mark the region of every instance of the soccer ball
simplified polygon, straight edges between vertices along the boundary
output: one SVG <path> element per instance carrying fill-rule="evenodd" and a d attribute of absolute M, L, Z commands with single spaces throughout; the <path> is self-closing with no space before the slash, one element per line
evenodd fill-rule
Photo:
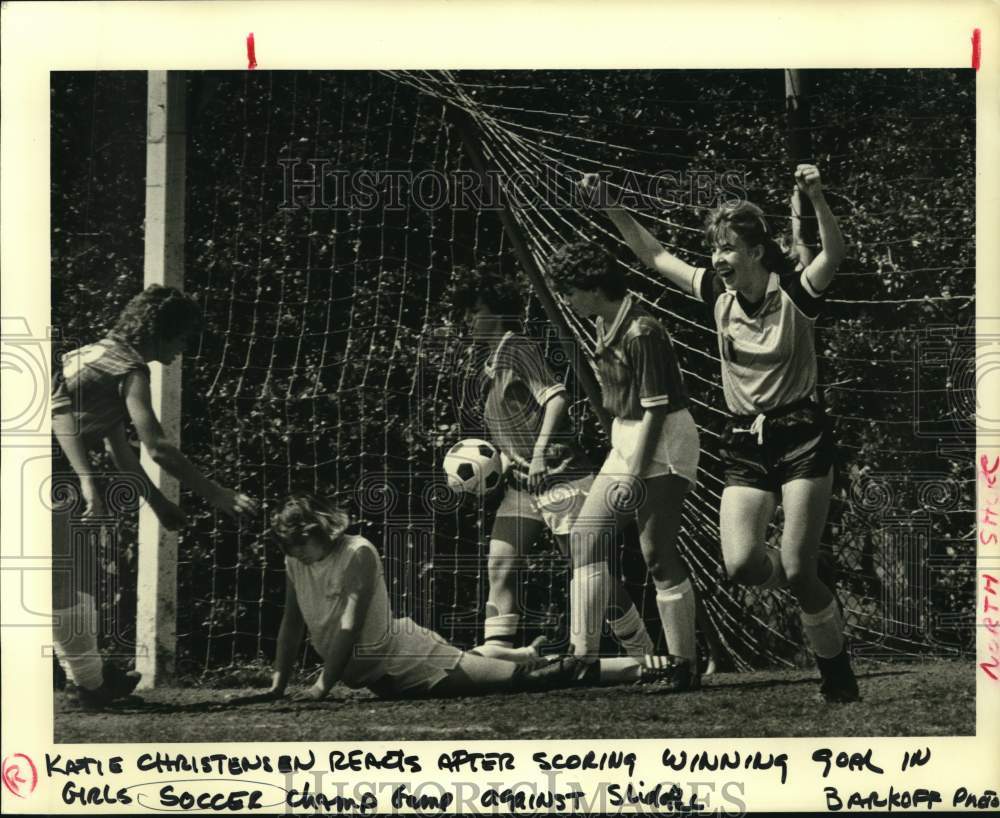
<path fill-rule="evenodd" d="M 500 483 L 504 470 L 499 450 L 487 441 L 476 439 L 466 439 L 457 443 L 449 449 L 444 458 L 443 465 L 449 486 L 456 491 L 482 496 L 492 491 Z"/>

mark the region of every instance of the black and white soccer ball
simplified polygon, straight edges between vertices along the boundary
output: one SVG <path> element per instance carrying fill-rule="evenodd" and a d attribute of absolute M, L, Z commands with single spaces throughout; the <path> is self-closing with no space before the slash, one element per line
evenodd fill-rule
<path fill-rule="evenodd" d="M 455 491 L 481 496 L 488 494 L 496 488 L 501 481 L 504 471 L 500 452 L 494 445 L 484 440 L 471 438 L 458 442 L 449 449 L 444 458 L 443 465 L 449 486 Z"/>

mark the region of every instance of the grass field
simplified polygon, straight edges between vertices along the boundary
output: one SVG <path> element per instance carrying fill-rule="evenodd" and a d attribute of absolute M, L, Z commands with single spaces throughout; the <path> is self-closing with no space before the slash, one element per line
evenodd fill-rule
<path fill-rule="evenodd" d="M 702 691 L 668 695 L 652 687 L 585 688 L 538 694 L 511 694 L 448 700 L 390 701 L 377 699 L 367 693 L 336 688 L 328 700 L 316 703 L 281 702 L 235 707 L 222 703 L 227 695 L 253 691 L 198 688 L 158 689 L 144 692 L 141 698 L 102 712 L 81 711 L 69 694 L 56 693 L 55 742 L 244 741 L 358 741 L 464 739 L 544 739 L 708 737 L 974 735 L 975 731 L 975 671 L 972 662 L 932 661 L 910 664 L 856 663 L 863 701 L 852 705 L 827 705 L 819 701 L 815 670 L 786 670 L 719 674 L 705 679 Z"/>

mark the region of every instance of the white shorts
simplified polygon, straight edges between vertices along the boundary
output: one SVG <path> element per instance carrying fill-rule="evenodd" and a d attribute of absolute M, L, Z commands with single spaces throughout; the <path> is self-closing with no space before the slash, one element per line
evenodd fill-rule
<path fill-rule="evenodd" d="M 535 495 L 508 485 L 496 514 L 496 518 L 507 517 L 525 519 L 543 522 L 555 535 L 568 535 L 583 505 L 594 479 L 593 473 L 585 476 L 558 482 L 545 492 Z"/>
<path fill-rule="evenodd" d="M 697 428 L 687 408 L 668 414 L 665 419 L 661 436 L 652 459 L 643 474 L 634 476 L 642 478 L 650 478 L 671 474 L 677 474 L 687 479 L 693 488 L 697 483 L 697 471 L 700 455 L 699 438 Z M 612 449 L 600 471 L 602 475 L 631 475 L 630 465 L 635 452 L 640 421 L 615 418 L 612 427 Z"/>
<path fill-rule="evenodd" d="M 379 695 L 385 696 L 406 695 L 420 695 L 426 693 L 458 665 L 463 651 L 448 642 L 437 633 L 419 625 L 409 618 L 394 619 L 391 626 L 393 630 L 385 655 L 382 659 L 379 674 L 365 674 L 368 680 L 363 684 Z"/>

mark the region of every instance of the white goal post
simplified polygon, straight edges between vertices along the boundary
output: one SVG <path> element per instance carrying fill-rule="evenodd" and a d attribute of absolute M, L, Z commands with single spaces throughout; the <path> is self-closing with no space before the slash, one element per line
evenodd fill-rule
<path fill-rule="evenodd" d="M 181 71 L 149 71 L 148 76 L 147 107 L 144 287 L 156 283 L 184 289 L 184 230 L 186 127 L 185 77 Z M 142 505 L 139 518 L 136 653 L 136 669 L 142 673 L 141 687 L 154 687 L 174 675 L 176 654 L 177 566 L 178 535 L 162 526 L 148 505 Z M 181 382 L 182 361 L 179 356 L 171 366 L 151 366 L 151 389 L 153 406 L 169 440 L 178 445 L 180 441 Z M 162 469 L 144 452 L 141 459 L 143 467 L 151 480 L 172 503 L 179 501 L 178 481 Z"/>

